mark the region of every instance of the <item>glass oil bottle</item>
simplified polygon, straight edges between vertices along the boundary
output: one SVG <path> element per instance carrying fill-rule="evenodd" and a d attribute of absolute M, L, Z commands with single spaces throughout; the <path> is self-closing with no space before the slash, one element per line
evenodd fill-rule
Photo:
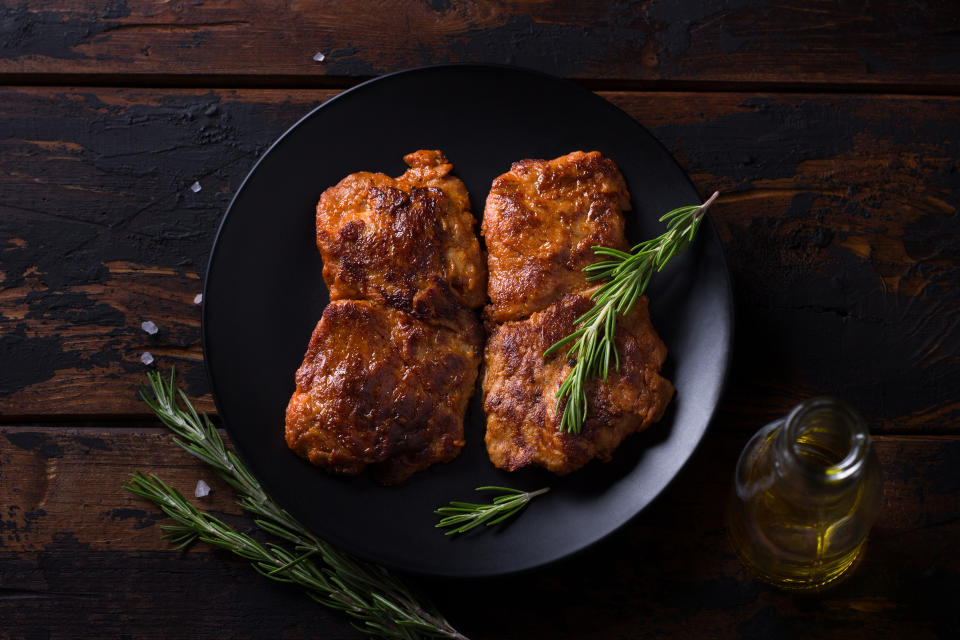
<path fill-rule="evenodd" d="M 868 533 L 878 514 L 880 503 L 880 472 L 867 429 L 859 415 L 843 402 L 820 396 L 796 406 L 789 415 L 764 427 L 747 444 L 738 461 L 728 513 L 731 539 L 740 559 L 762 580 L 787 590 L 816 591 L 844 576 L 859 558 Z"/>

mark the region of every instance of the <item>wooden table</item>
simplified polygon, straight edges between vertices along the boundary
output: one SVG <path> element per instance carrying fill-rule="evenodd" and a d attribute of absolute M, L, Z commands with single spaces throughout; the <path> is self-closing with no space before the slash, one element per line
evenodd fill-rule
<path fill-rule="evenodd" d="M 665 495 L 616 535 L 566 562 L 519 577 L 470 582 L 416 581 L 470 638 L 831 637 L 938 637 L 959 629 L 960 521 L 960 10 L 954 2 L 840 2 L 820 0 L 681 2 L 315 1 L 290 2 L 91 0 L 0 2 L 0 582 L 0 638 L 359 637 L 344 619 L 253 573 L 243 562 L 200 545 L 179 553 L 161 539 L 161 513 L 120 490 L 132 470 L 154 471 L 189 494 L 201 478 L 215 489 L 198 503 L 244 526 L 227 488 L 175 446 L 135 396 L 147 350 L 164 371 L 175 365 L 199 406 L 212 411 L 200 348 L 200 307 L 195 303 L 218 222 L 245 174 L 270 142 L 311 108 L 365 78 L 412 66 L 455 61 L 515 63 L 574 79 L 626 110 L 669 148 L 705 196 L 719 188 L 724 194 L 712 212 L 734 280 L 737 325 L 733 364 L 723 403 L 702 447 Z M 756 583 L 742 569 L 726 541 L 722 508 L 737 455 L 750 433 L 806 397 L 832 393 L 855 405 L 869 421 L 884 471 L 883 510 L 862 563 L 851 579 L 822 596 L 792 596 Z M 154 336 L 140 329 L 146 319 L 160 327 Z"/>

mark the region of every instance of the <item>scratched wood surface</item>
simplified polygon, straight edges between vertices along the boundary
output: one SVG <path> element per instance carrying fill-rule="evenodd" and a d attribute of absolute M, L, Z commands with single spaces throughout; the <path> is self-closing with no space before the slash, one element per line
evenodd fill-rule
<path fill-rule="evenodd" d="M 10 1 L 0 6 L 0 21 L 6 32 L 0 46 L 0 72 L 15 82 L 60 81 L 71 74 L 99 82 L 229 83 L 315 83 L 338 78 L 363 78 L 414 66 L 452 62 L 508 63 L 593 82 L 631 82 L 649 86 L 724 86 L 733 84 L 846 86 L 852 83 L 876 87 L 894 86 L 957 92 L 960 78 L 960 17 L 952 0 L 923 0 L 906 4 L 896 0 L 734 0 L 727 2 L 652 0 L 606 2 L 507 0 L 380 0 L 375 3 L 346 0 L 283 0 L 271 2 L 224 0 L 157 2 L 150 0 L 34 0 L 29 3 Z M 314 61 L 315 53 L 324 53 L 323 63 Z"/>
<path fill-rule="evenodd" d="M 175 446 L 134 397 L 148 350 L 163 371 L 174 364 L 198 406 L 212 411 L 200 348 L 200 293 L 208 253 L 222 214 L 250 167 L 276 137 L 314 106 L 364 78 L 421 64 L 452 62 L 513 63 L 574 79 L 626 110 L 666 145 L 704 195 L 717 188 L 725 193 L 712 214 L 733 279 L 736 311 L 734 359 L 725 395 L 706 441 L 666 494 L 620 532 L 580 555 L 530 575 L 472 582 L 415 581 L 470 638 L 745 638 L 950 637 L 960 625 L 955 599 L 960 578 L 960 215 L 960 7 L 954 2 L 793 0 L 560 2 L 431 0 L 313 1 L 0 0 L 0 638 L 360 637 L 344 619 L 255 574 L 241 561 L 199 545 L 181 554 L 160 538 L 163 515 L 119 489 L 132 470 L 154 471 L 189 494 L 200 478 L 214 488 L 199 504 L 248 529 L 227 488 Z M 859 407 L 872 427 L 884 474 L 884 507 L 862 563 L 847 582 L 820 596 L 796 597 L 762 586 L 743 571 L 726 542 L 723 507 L 737 455 L 752 431 L 808 396 L 828 391 Z M 148 319 L 160 328 L 154 336 L 140 329 Z"/>
<path fill-rule="evenodd" d="M 956 515 L 960 508 L 960 437 L 879 436 L 875 442 L 884 472 L 883 511 L 861 565 L 847 582 L 821 596 L 794 597 L 747 580 L 725 538 L 723 506 L 733 463 L 747 436 L 711 435 L 681 477 L 654 506 L 606 542 L 560 564 L 524 576 L 468 582 L 418 581 L 462 631 L 475 639 L 695 637 L 888 637 L 935 638 L 956 628 L 960 615 L 950 603 L 960 570 L 960 557 L 951 550 L 960 532 Z M 86 428 L 56 430 L 21 427 L 0 430 L 0 507 L 0 620 L 31 637 L 200 637 L 289 637 L 356 638 L 355 632 L 338 617 L 310 604 L 300 593 L 267 582 L 233 558 L 198 545 L 185 553 L 172 551 L 161 537 L 162 515 L 121 490 L 120 485 L 133 468 L 157 473 L 190 496 L 199 478 L 214 490 L 198 504 L 241 525 L 228 487 L 172 444 L 168 435 L 156 430 Z M 710 476 L 724 481 L 703 483 Z"/>
<path fill-rule="evenodd" d="M 717 188 L 725 192 L 712 214 L 734 279 L 738 328 L 731 382 L 723 407 L 723 428 L 754 429 L 809 395 L 828 392 L 850 399 L 880 432 L 957 432 L 960 415 L 960 259 L 960 170 L 960 98 L 795 94 L 607 92 L 602 94 L 648 127 L 679 160 L 704 195 Z M 194 303 L 219 220 L 247 171 L 267 145 L 309 109 L 335 94 L 325 90 L 170 90 L 12 87 L 0 91 L 0 184 L 5 189 L 0 205 L 0 354 L 9 365 L 0 370 L 0 414 L 13 421 L 56 416 L 146 416 L 134 392 L 144 373 L 140 355 L 149 351 L 160 367 L 176 366 L 203 408 L 211 409 L 200 349 L 200 307 Z M 140 329 L 142 321 L 153 321 L 160 330 L 153 336 Z"/>

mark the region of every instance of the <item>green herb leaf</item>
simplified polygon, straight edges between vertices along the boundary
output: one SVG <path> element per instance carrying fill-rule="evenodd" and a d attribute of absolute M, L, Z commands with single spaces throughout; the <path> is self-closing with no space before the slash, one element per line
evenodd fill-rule
<path fill-rule="evenodd" d="M 492 503 L 486 504 L 480 504 L 457 501 L 450 502 L 450 506 L 437 508 L 434 513 L 444 517 L 434 526 L 438 528 L 456 527 L 445 532 L 446 536 L 464 533 L 484 523 L 488 526 L 493 526 L 517 514 L 533 498 L 549 491 L 549 487 L 530 492 L 506 487 L 492 486 L 483 486 L 475 489 L 477 491 L 495 491 L 503 494 L 493 499 Z"/>
<path fill-rule="evenodd" d="M 264 545 L 190 503 L 178 490 L 164 483 L 158 476 L 135 472 L 124 486 L 126 490 L 155 504 L 177 524 L 163 526 L 166 536 L 178 549 L 200 541 L 222 548 L 250 561 L 253 568 L 269 579 L 299 585 L 310 598 L 327 607 L 344 612 L 358 622 L 354 626 L 364 633 L 392 640 L 414 640 L 420 638 L 445 638 L 467 640 L 432 606 L 384 568 L 355 559 L 317 537 L 270 498 L 256 479 L 235 454 L 227 449 L 215 426 L 206 415 L 199 416 L 185 394 L 176 387 L 172 370 L 168 382 L 157 372 L 148 373 L 149 387 L 141 387 L 140 397 L 175 435 L 174 442 L 213 468 L 217 474 L 238 492 L 238 504 L 254 516 L 254 523 L 264 531 L 293 544 L 293 550 L 271 543 Z"/>
<path fill-rule="evenodd" d="M 637 299 L 645 292 L 653 273 L 661 271 L 670 259 L 682 252 L 692 241 L 705 213 L 718 197 L 720 192 L 716 192 L 702 205 L 685 206 L 672 210 L 660 218 L 660 222 L 667 222 L 667 231 L 658 237 L 639 243 L 628 253 L 614 248 L 598 246 L 593 247 L 596 254 L 610 259 L 597 262 L 583 268 L 588 274 L 588 281 L 606 281 L 592 296 L 594 306 L 574 322 L 574 331 L 545 350 L 544 357 L 548 356 L 572 343 L 565 356 L 576 361 L 555 394 L 557 412 L 563 406 L 560 429 L 569 433 L 579 434 L 588 415 L 587 382 L 592 376 L 607 380 L 612 357 L 614 369 L 619 370 L 619 359 L 614 340 L 617 317 L 629 313 Z"/>

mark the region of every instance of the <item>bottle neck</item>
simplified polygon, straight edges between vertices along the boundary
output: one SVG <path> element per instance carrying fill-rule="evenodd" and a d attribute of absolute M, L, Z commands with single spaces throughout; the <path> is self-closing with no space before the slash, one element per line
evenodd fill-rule
<path fill-rule="evenodd" d="M 840 490 L 855 484 L 864 471 L 870 451 L 870 440 L 867 428 L 860 416 L 844 402 L 828 397 L 817 397 L 806 401 L 794 408 L 781 428 L 774 448 L 778 468 L 781 474 L 802 477 L 807 486 Z"/>

